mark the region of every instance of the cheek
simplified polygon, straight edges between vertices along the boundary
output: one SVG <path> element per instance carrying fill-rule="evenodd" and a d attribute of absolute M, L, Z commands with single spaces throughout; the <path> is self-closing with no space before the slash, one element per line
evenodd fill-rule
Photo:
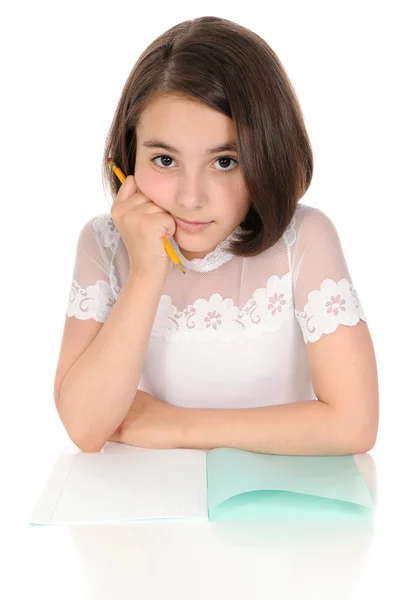
<path fill-rule="evenodd" d="M 134 174 L 137 185 L 141 192 L 154 202 L 156 204 L 165 209 L 169 197 L 171 196 L 171 185 L 167 183 L 167 178 L 161 176 L 153 169 L 150 167 L 145 168 L 137 168 Z"/>
<path fill-rule="evenodd" d="M 241 214 L 247 212 L 250 203 L 249 200 L 249 195 L 247 190 L 245 186 L 240 182 L 236 182 L 232 187 L 230 193 L 226 195 L 226 206 L 228 212 L 234 214 L 234 213 Z"/>

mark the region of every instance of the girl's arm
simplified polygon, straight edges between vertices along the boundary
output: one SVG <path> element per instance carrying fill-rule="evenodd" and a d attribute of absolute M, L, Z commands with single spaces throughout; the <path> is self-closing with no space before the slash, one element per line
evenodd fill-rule
<path fill-rule="evenodd" d="M 367 324 L 361 320 L 355 327 L 341 326 L 334 332 L 307 346 L 314 390 L 318 400 L 308 400 L 270 406 L 235 409 L 188 408 L 171 406 L 146 394 L 137 400 L 137 404 L 121 430 L 119 441 L 132 445 L 156 448 L 166 448 L 213 449 L 219 447 L 229 447 L 270 454 L 299 455 L 327 455 L 362 454 L 372 449 L 376 441 L 379 418 L 379 394 L 376 361 L 373 346 Z"/>
<path fill-rule="evenodd" d="M 56 385 L 55 398 L 56 407 L 63 424 L 73 442 L 82 450 L 88 452 L 98 452 L 124 419 L 134 399 L 139 382 L 146 351 L 153 323 L 163 287 L 163 280 L 159 278 L 153 279 L 136 274 L 130 274 L 110 313 L 94 339 L 67 372 L 66 377 L 56 375 L 59 380 L 63 379 L 63 384 Z M 71 353 L 75 354 L 73 348 L 81 343 L 75 333 L 75 327 L 71 328 L 72 318 L 68 318 L 66 324 L 59 363 L 64 365 L 66 356 Z M 79 334 L 79 323 L 76 319 L 76 330 Z"/>
<path fill-rule="evenodd" d="M 358 454 L 368 451 L 374 443 L 364 438 L 360 439 L 350 423 L 344 422 L 342 415 L 338 415 L 332 407 L 321 401 L 311 400 L 279 405 L 241 409 L 180 409 L 182 427 L 185 433 L 182 448 L 211 449 L 219 447 L 231 447 L 259 453 L 291 455 L 333 455 Z"/>
<path fill-rule="evenodd" d="M 341 325 L 333 332 L 306 346 L 310 364 L 313 386 L 317 400 L 309 400 L 286 404 L 243 409 L 191 409 L 181 408 L 180 418 L 185 432 L 185 448 L 199 448 L 232 447 L 258 452 L 277 454 L 310 455 L 333 455 L 365 453 L 374 447 L 377 435 L 379 420 L 379 394 L 376 358 L 368 326 L 363 320 L 354 326 Z"/>

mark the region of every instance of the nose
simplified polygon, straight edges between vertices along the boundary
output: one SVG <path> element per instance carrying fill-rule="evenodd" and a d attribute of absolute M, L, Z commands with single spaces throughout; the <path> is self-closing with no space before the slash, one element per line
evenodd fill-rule
<path fill-rule="evenodd" d="M 204 205 L 206 200 L 205 195 L 205 186 L 200 176 L 188 174 L 183 176 L 183 177 L 179 185 L 177 195 L 177 203 L 189 211 L 194 210 Z"/>

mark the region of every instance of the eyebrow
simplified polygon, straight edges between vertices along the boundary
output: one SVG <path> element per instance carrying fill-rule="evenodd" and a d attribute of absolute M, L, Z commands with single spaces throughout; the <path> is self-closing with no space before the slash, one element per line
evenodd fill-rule
<path fill-rule="evenodd" d="M 174 147 L 159 139 L 150 139 L 150 140 L 143 142 L 143 146 L 150 148 L 162 148 L 170 152 L 180 155 L 181 151 Z M 226 151 L 237 151 L 237 147 L 235 142 L 230 142 L 228 143 L 224 143 L 212 148 L 206 150 L 206 154 L 212 154 L 221 152 Z"/>

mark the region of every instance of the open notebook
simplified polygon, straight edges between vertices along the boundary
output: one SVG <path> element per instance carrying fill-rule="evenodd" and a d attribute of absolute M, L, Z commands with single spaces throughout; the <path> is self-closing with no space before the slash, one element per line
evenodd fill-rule
<path fill-rule="evenodd" d="M 129 447 L 129 452 L 60 454 L 55 462 L 48 480 L 30 515 L 29 525 L 128 523 L 145 523 L 159 521 L 209 522 L 243 507 L 256 511 L 276 509 L 284 493 L 291 505 L 297 498 L 310 502 L 323 498 L 326 506 L 333 505 L 374 509 L 373 499 L 352 455 L 334 456 L 297 456 L 265 454 L 230 448 L 216 448 L 210 451 L 187 449 L 146 449 Z"/>

